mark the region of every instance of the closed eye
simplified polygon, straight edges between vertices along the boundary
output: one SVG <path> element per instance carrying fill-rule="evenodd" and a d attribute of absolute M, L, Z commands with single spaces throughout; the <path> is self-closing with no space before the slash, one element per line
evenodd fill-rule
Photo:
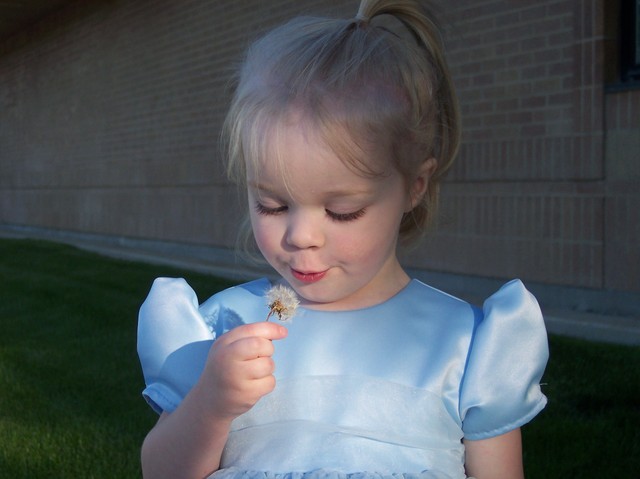
<path fill-rule="evenodd" d="M 337 213 L 329 210 L 325 210 L 327 214 L 332 220 L 342 222 L 347 222 L 356 220 L 360 218 L 365 214 L 366 210 L 364 208 L 362 209 L 348 213 Z"/>
<path fill-rule="evenodd" d="M 268 207 L 256 201 L 255 206 L 256 212 L 261 215 L 270 216 L 278 215 L 287 211 L 287 206 L 281 206 L 273 208 L 272 207 Z"/>
<path fill-rule="evenodd" d="M 338 222 L 348 222 L 357 220 L 365 214 L 366 210 L 363 208 L 354 212 L 344 213 L 337 213 L 327 209 L 325 211 L 328 217 L 332 220 Z M 275 216 L 284 213 L 288 210 L 288 206 L 268 207 L 259 202 L 255 202 L 255 209 L 258 214 L 266 216 Z"/>

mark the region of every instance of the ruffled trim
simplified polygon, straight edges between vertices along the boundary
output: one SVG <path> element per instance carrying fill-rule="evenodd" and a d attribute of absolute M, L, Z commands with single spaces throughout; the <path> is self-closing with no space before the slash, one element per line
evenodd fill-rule
<path fill-rule="evenodd" d="M 220 470 L 209 476 L 209 479 L 455 479 L 451 476 L 437 471 L 425 471 L 418 473 L 387 473 L 365 472 L 345 473 L 323 469 L 307 472 L 294 472 L 278 473 L 259 471 L 249 471 L 231 467 Z"/>

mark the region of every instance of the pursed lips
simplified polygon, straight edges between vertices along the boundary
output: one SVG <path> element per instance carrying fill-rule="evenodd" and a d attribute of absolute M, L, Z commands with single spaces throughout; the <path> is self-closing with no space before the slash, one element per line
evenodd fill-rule
<path fill-rule="evenodd" d="M 321 280 L 326 274 L 328 270 L 321 271 L 317 272 L 305 272 L 301 271 L 291 268 L 291 272 L 294 278 L 300 281 L 308 283 L 315 282 Z"/>

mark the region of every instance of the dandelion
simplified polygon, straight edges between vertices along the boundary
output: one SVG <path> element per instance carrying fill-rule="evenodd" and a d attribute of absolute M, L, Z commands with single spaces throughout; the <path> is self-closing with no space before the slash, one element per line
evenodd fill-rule
<path fill-rule="evenodd" d="M 281 285 L 276 285 L 269 289 L 266 294 L 267 304 L 270 310 L 265 321 L 268 321 L 273 314 L 277 314 L 279 321 L 288 321 L 293 317 L 299 304 L 299 301 L 294 291 L 288 287 Z"/>

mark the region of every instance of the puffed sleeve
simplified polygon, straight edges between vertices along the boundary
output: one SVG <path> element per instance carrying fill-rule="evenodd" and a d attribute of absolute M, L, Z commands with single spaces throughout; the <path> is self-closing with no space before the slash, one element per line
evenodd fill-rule
<path fill-rule="evenodd" d="M 146 385 L 142 395 L 156 412 L 173 412 L 197 381 L 203 369 L 214 335 L 211 328 L 200 313 L 196 294 L 184 279 L 159 278 L 154 281 L 150 293 L 139 310 L 137 347 Z M 214 311 L 209 312 L 214 315 Z"/>
<path fill-rule="evenodd" d="M 512 280 L 485 301 L 474 332 L 461 390 L 460 410 L 465 438 L 471 440 L 485 439 L 503 434 L 523 425 L 535 417 L 546 406 L 546 398 L 541 391 L 540 383 L 548 358 L 548 344 L 546 331 L 540 309 L 534 296 L 528 292 L 519 280 Z"/>

